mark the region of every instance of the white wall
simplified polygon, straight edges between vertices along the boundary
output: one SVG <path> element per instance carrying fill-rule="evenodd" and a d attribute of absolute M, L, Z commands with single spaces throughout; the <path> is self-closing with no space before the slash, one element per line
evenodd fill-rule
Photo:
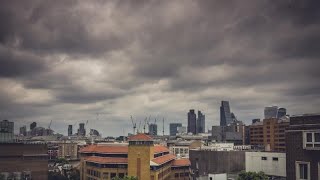
<path fill-rule="evenodd" d="M 245 155 L 246 171 L 258 172 L 261 171 L 268 175 L 286 177 L 286 155 L 285 153 L 267 152 L 246 152 Z M 262 160 L 262 156 L 267 158 L 266 160 Z M 273 160 L 273 158 L 278 158 L 278 161 Z"/>

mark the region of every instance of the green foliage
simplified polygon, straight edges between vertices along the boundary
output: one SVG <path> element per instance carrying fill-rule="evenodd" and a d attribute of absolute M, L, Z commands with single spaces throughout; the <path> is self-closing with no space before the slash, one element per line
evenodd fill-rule
<path fill-rule="evenodd" d="M 69 164 L 69 161 L 64 158 L 59 158 L 55 161 L 56 165 L 57 163 L 62 164 Z"/>
<path fill-rule="evenodd" d="M 72 169 L 71 173 L 70 171 L 70 175 L 69 179 L 72 180 L 80 180 L 80 174 L 79 170 L 78 170 L 74 168 L 75 169 Z"/>
<path fill-rule="evenodd" d="M 128 177 L 130 176 L 128 176 L 123 177 L 125 178 L 115 177 L 111 179 L 114 180 L 138 180 L 138 178 L 133 176 Z"/>
<path fill-rule="evenodd" d="M 68 178 L 64 176 L 59 173 L 55 172 L 49 172 L 48 175 L 48 180 L 68 180 Z"/>
<path fill-rule="evenodd" d="M 241 172 L 238 176 L 238 180 L 268 180 L 268 176 L 266 175 L 262 172 L 257 173 L 255 172 Z"/>

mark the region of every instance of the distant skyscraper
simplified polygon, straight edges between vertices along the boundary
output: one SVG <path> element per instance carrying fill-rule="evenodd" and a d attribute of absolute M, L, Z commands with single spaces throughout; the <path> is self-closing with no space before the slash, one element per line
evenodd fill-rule
<path fill-rule="evenodd" d="M 277 106 L 272 106 L 268 107 L 265 107 L 264 112 L 265 119 L 276 118 L 277 118 L 278 108 Z"/>
<path fill-rule="evenodd" d="M 85 136 L 86 135 L 85 124 L 84 123 L 80 123 L 79 125 L 78 134 L 80 136 Z"/>
<path fill-rule="evenodd" d="M 21 135 L 26 136 L 27 134 L 27 130 L 25 125 L 21 127 L 20 126 L 19 135 Z"/>
<path fill-rule="evenodd" d="M 178 127 L 182 127 L 182 123 L 170 123 L 170 136 L 176 136 L 176 135 L 178 132 Z"/>
<path fill-rule="evenodd" d="M 2 120 L 4 121 L 0 121 L 0 142 L 10 142 L 14 140 L 14 123 L 7 120 Z"/>
<path fill-rule="evenodd" d="M 282 118 L 282 117 L 286 116 L 286 109 L 284 108 L 279 108 L 277 114 L 277 118 Z"/>
<path fill-rule="evenodd" d="M 68 125 L 68 136 L 72 136 L 73 132 L 73 126 L 72 125 Z"/>
<path fill-rule="evenodd" d="M 229 102 L 227 101 L 221 101 L 220 112 L 220 126 L 226 126 L 232 122 L 232 120 L 230 110 Z"/>
<path fill-rule="evenodd" d="M 150 124 L 149 125 L 149 134 L 155 136 L 157 135 L 157 124 L 153 123 L 152 123 Z"/>
<path fill-rule="evenodd" d="M 197 127 L 197 133 L 205 133 L 205 115 L 201 113 L 203 112 L 199 111 L 198 112 Z"/>
<path fill-rule="evenodd" d="M 194 111 L 194 109 L 191 109 L 188 113 L 188 133 L 196 134 L 197 133 L 196 124 L 196 115 Z"/>
<path fill-rule="evenodd" d="M 36 126 L 37 128 L 37 124 L 38 123 L 34 122 L 30 124 L 30 131 L 33 130 Z"/>

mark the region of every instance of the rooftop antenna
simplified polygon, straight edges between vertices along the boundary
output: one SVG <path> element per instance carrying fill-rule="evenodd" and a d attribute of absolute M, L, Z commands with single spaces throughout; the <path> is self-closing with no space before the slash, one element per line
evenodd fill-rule
<path fill-rule="evenodd" d="M 133 136 L 135 134 L 136 128 L 136 123 L 133 122 L 133 119 L 131 115 L 131 119 L 133 128 Z"/>

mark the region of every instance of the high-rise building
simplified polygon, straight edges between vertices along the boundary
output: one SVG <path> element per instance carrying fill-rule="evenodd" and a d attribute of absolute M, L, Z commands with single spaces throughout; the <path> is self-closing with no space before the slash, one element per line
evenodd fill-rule
<path fill-rule="evenodd" d="M 27 130 L 25 125 L 21 127 L 20 126 L 19 135 L 21 135 L 26 136 L 27 134 Z"/>
<path fill-rule="evenodd" d="M 221 101 L 220 112 L 220 126 L 226 126 L 232 122 L 232 120 L 230 110 L 230 106 L 228 101 Z"/>
<path fill-rule="evenodd" d="M 178 132 L 178 127 L 182 127 L 182 123 L 170 123 L 169 127 L 170 125 L 169 131 L 170 129 L 170 136 L 176 136 L 176 135 Z"/>
<path fill-rule="evenodd" d="M 158 131 L 157 130 L 157 124 L 153 123 L 149 124 L 149 128 L 148 126 L 149 130 L 149 134 L 155 136 L 156 136 Z"/>
<path fill-rule="evenodd" d="M 10 142 L 14 141 L 14 123 L 7 120 L 2 120 L 4 121 L 0 121 L 0 142 Z"/>
<path fill-rule="evenodd" d="M 85 124 L 84 123 L 80 123 L 79 126 L 78 132 L 78 136 L 85 136 L 86 135 Z"/>
<path fill-rule="evenodd" d="M 32 131 L 36 126 L 37 128 L 37 123 L 35 122 L 34 122 L 30 124 L 30 131 Z"/>
<path fill-rule="evenodd" d="M 265 107 L 264 112 L 265 119 L 276 118 L 277 118 L 278 111 L 278 107 L 276 106 L 271 106 L 269 107 Z"/>
<path fill-rule="evenodd" d="M 284 108 L 279 108 L 277 114 L 277 118 L 282 118 L 282 117 L 286 116 L 286 109 Z"/>
<path fill-rule="evenodd" d="M 197 132 L 196 125 L 197 127 L 196 119 L 196 115 L 194 111 L 194 109 L 190 109 L 190 111 L 188 113 L 188 128 L 187 126 L 188 130 L 188 133 L 197 134 Z"/>
<path fill-rule="evenodd" d="M 72 136 L 73 132 L 73 126 L 72 125 L 68 125 L 68 136 Z"/>
<path fill-rule="evenodd" d="M 200 111 L 198 111 L 197 127 L 197 133 L 205 133 L 205 115 Z"/>

